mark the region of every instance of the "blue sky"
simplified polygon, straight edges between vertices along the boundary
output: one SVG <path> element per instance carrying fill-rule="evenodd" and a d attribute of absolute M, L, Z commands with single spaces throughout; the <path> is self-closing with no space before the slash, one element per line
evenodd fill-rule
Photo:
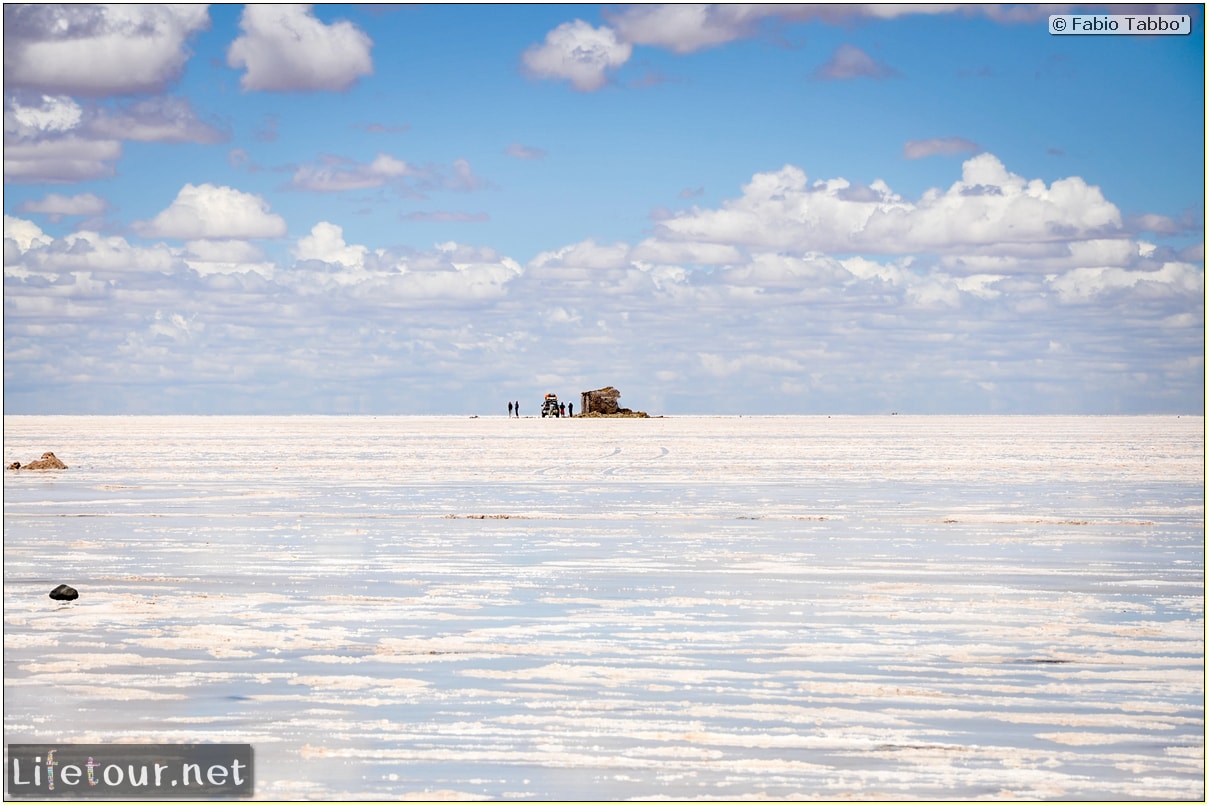
<path fill-rule="evenodd" d="M 1204 413 L 1205 68 L 1202 6 L 1175 8 L 1194 15 L 1191 36 L 1050 36 L 1047 6 L 284 6 L 35 6 L 5 5 L 5 413 L 140 413 L 501 414 L 511 399 L 532 415 L 548 390 L 577 401 L 579 392 L 614 384 L 626 405 L 654 413 Z"/>

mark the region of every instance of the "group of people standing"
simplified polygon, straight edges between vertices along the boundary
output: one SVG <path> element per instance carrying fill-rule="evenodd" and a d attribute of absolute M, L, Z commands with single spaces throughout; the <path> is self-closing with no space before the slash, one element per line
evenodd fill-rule
<path fill-rule="evenodd" d="M 559 416 L 573 416 L 573 404 L 559 402 Z M 519 419 L 519 401 L 511 402 L 508 402 L 508 414 L 509 418 L 515 417 Z"/>

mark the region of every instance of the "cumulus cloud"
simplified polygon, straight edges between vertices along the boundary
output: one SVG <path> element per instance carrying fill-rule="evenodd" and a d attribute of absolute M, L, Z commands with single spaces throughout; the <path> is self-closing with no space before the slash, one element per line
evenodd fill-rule
<path fill-rule="evenodd" d="M 142 222 L 135 227 L 144 236 L 186 239 L 271 238 L 283 236 L 287 231 L 284 219 L 270 212 L 268 203 L 259 196 L 224 186 L 215 186 L 207 183 L 197 186 L 185 184 L 171 205 L 149 222 Z"/>
<path fill-rule="evenodd" d="M 205 276 L 220 274 L 225 275 L 244 275 L 254 272 L 266 278 L 274 276 L 274 267 L 259 247 L 248 241 L 230 239 L 208 240 L 192 240 L 186 243 L 182 257 L 188 267 L 199 274 Z"/>
<path fill-rule="evenodd" d="M 170 208 L 138 231 L 186 243 L 145 246 L 90 231 L 56 238 L 20 217 L 5 220 L 6 369 L 27 406 L 51 392 L 42 368 L 86 378 L 90 396 L 135 383 L 204 383 L 217 391 L 201 410 L 326 411 L 327 398 L 296 392 L 323 383 L 364 394 L 369 412 L 474 410 L 485 388 L 509 389 L 519 377 L 549 379 L 552 389 L 578 390 L 606 381 L 624 389 L 632 405 L 667 411 L 691 411 L 701 400 L 682 391 L 725 378 L 728 393 L 710 406 L 729 411 L 1103 411 L 1121 390 L 1150 405 L 1185 410 L 1203 402 L 1203 247 L 1177 259 L 1170 248 L 1133 240 L 1122 229 L 1116 207 L 1078 176 L 1048 181 L 1017 176 L 992 155 L 978 155 L 940 186 L 908 199 L 880 180 L 811 179 L 796 165 L 756 175 L 726 202 L 669 216 L 641 243 L 581 241 L 543 252 L 524 266 L 488 248 L 452 242 L 424 250 L 360 245 L 334 221 L 321 221 L 290 245 L 290 259 L 279 264 L 247 239 L 285 230 L 260 197 L 227 188 L 186 186 Z M 87 209 L 95 201 L 52 194 L 33 204 L 45 210 Z M 1135 375 L 1175 366 L 1160 393 Z M 237 234 L 231 220 L 260 221 L 260 235 Z M 116 392 L 110 410 L 126 410 Z"/>
<path fill-rule="evenodd" d="M 768 8 L 754 5 L 704 4 L 635 5 L 609 17 L 610 21 L 624 41 L 636 44 L 660 46 L 677 53 L 683 54 L 733 41 L 750 35 L 758 19 L 778 13 Z"/>
<path fill-rule="evenodd" d="M 632 46 L 618 38 L 616 32 L 607 27 L 595 28 L 580 19 L 560 25 L 548 33 L 543 44 L 531 46 L 522 54 L 522 61 L 529 74 L 537 78 L 567 80 L 579 91 L 590 92 L 607 85 L 609 72 L 625 64 L 631 56 Z"/>
<path fill-rule="evenodd" d="M 83 108 L 70 97 L 43 95 L 31 97 L 25 100 L 15 94 L 5 97 L 4 127 L 6 140 L 12 137 L 24 139 L 69 132 L 79 126 L 83 119 Z"/>
<path fill-rule="evenodd" d="M 95 216 L 104 214 L 108 208 L 107 202 L 102 198 L 91 193 L 86 193 L 69 196 L 52 193 L 38 200 L 29 200 L 22 203 L 19 208 L 22 212 L 39 213 L 47 215 L 56 220 L 63 216 Z"/>
<path fill-rule="evenodd" d="M 815 70 L 816 78 L 828 80 L 843 80 L 864 77 L 877 79 L 890 78 L 898 75 L 898 71 L 874 59 L 858 47 L 849 44 L 839 46 L 828 61 Z"/>
<path fill-rule="evenodd" d="M 12 241 L 17 252 L 25 252 L 36 246 L 43 246 L 53 242 L 53 238 L 48 236 L 33 222 L 5 214 L 4 219 L 4 240 Z M 6 256 L 6 267 L 8 262 Z"/>
<path fill-rule="evenodd" d="M 462 301 L 478 301 L 501 298 L 505 295 L 507 285 L 522 273 L 521 266 L 511 259 L 497 256 L 489 250 L 482 251 L 447 243 L 437 251 L 403 263 L 400 272 L 388 275 L 373 284 L 376 293 L 379 288 L 384 299 L 406 304 L 412 304 L 440 298 Z"/>
<path fill-rule="evenodd" d="M 186 343 L 192 341 L 197 334 L 204 329 L 205 325 L 197 321 L 196 314 L 189 316 L 179 313 L 165 314 L 161 311 L 157 310 L 154 315 L 153 321 L 149 328 L 150 335 L 164 337 L 176 342 Z"/>
<path fill-rule="evenodd" d="M 579 243 L 566 246 L 555 250 L 543 252 L 534 258 L 531 265 L 536 268 L 549 267 L 567 267 L 593 269 L 608 269 L 626 266 L 630 261 L 630 247 L 624 243 L 615 243 L 611 245 L 600 245 L 590 239 Z"/>
<path fill-rule="evenodd" d="M 115 162 L 122 154 L 122 144 L 116 140 L 93 140 L 72 135 L 46 140 L 6 142 L 4 153 L 5 182 L 32 182 L 69 183 L 102 178 L 113 175 Z"/>
<path fill-rule="evenodd" d="M 580 91 L 594 91 L 608 83 L 608 73 L 630 60 L 633 45 L 656 46 L 682 55 L 754 36 L 774 25 L 815 20 L 836 25 L 848 25 L 860 19 L 886 19 L 915 14 L 982 14 L 1000 23 L 1032 23 L 1048 14 L 1041 7 L 1021 8 L 1010 12 L 994 7 L 924 4 L 692 4 L 637 4 L 603 12 L 610 25 L 596 29 L 581 20 L 563 24 L 549 33 L 544 44 L 531 46 L 521 57 L 527 71 L 535 77 L 570 81 Z M 899 75 L 897 70 L 879 62 L 854 45 L 846 44 L 836 50 L 829 61 L 816 70 L 816 77 L 829 80 L 863 77 L 887 78 Z M 640 87 L 663 82 L 663 76 L 652 71 L 635 84 Z"/>
<path fill-rule="evenodd" d="M 378 187 L 415 173 L 406 162 L 387 154 L 380 153 L 368 164 L 357 163 L 349 159 L 328 154 L 320 164 L 304 164 L 296 170 L 291 180 L 291 187 L 298 190 L 322 192 L 333 192 Z"/>
<path fill-rule="evenodd" d="M 86 109 L 69 97 L 15 93 L 5 97 L 5 180 L 12 182 L 41 182 L 60 183 L 84 181 L 107 177 L 114 173 L 114 163 L 122 156 L 122 140 L 213 143 L 226 139 L 226 133 L 198 118 L 187 100 L 161 96 L 107 109 L 97 107 Z"/>
<path fill-rule="evenodd" d="M 1166 262 L 1155 269 L 1145 270 L 1134 270 L 1116 267 L 1079 267 L 1053 279 L 1050 285 L 1063 302 L 1072 303 L 1086 302 L 1100 296 L 1123 290 L 1136 290 L 1146 297 L 1203 295 L 1204 291 L 1204 273 L 1202 268 L 1191 264 L 1179 262 Z"/>
<path fill-rule="evenodd" d="M 947 137 L 919 140 L 911 140 L 904 144 L 904 157 L 914 160 L 936 155 L 942 155 L 949 156 L 966 153 L 975 153 L 980 150 L 977 144 L 967 139 L 959 137 Z"/>
<path fill-rule="evenodd" d="M 857 273 L 847 268 L 844 263 L 830 256 L 815 252 L 798 255 L 765 252 L 753 254 L 749 260 L 735 261 L 732 267 L 723 274 L 721 278 L 726 284 L 737 287 L 751 287 L 767 290 L 792 290 L 805 291 L 825 287 L 841 287 L 850 283 L 857 277 Z M 881 277 L 889 277 L 885 267 L 868 262 L 869 270 Z"/>
<path fill-rule="evenodd" d="M 208 7 L 201 5 L 164 5 L 6 4 L 4 8 L 4 58 L 6 91 L 22 89 L 81 96 L 99 96 L 158 92 L 178 77 L 190 53 L 186 45 L 190 37 L 209 27 Z"/>
<path fill-rule="evenodd" d="M 87 126 L 90 133 L 98 137 L 148 142 L 173 142 L 216 143 L 226 141 L 228 134 L 216 126 L 199 119 L 188 99 L 166 96 L 159 96 L 120 107 L 114 111 L 98 110 L 88 121 Z"/>
<path fill-rule="evenodd" d="M 350 268 L 360 268 L 364 266 L 366 254 L 370 251 L 364 246 L 346 244 L 343 235 L 343 228 L 329 222 L 319 222 L 312 229 L 309 235 L 299 239 L 293 254 L 300 260 L 317 260 L 330 263 L 339 263 Z"/>
<path fill-rule="evenodd" d="M 364 32 L 346 20 L 326 25 L 314 16 L 309 5 L 276 4 L 272 5 L 249 5 L 244 8 L 240 23 L 243 34 L 229 46 L 227 60 L 229 66 L 247 70 L 241 78 L 241 87 L 246 91 L 268 91 L 345 90 L 361 77 L 373 73 L 371 53 L 373 42 Z"/>
<path fill-rule="evenodd" d="M 809 183 L 804 171 L 790 164 L 775 172 L 757 174 L 743 189 L 743 197 L 726 202 L 721 209 L 692 210 L 659 222 L 655 232 L 663 239 L 737 244 L 756 248 L 888 253 L 934 252 L 941 253 L 1018 244 L 1034 249 L 1037 244 L 1068 242 L 1121 234 L 1121 214 L 1099 191 L 1076 176 L 1046 184 L 1041 180 L 1027 180 L 1009 172 L 994 155 L 983 154 L 965 161 L 961 179 L 946 190 L 931 189 L 915 202 L 903 200 L 879 179 L 854 199 L 846 193 L 852 186 L 845 178 Z"/>
<path fill-rule="evenodd" d="M 648 239 L 635 247 L 631 255 L 632 260 L 646 262 L 697 265 L 713 265 L 732 264 L 744 260 L 743 254 L 731 244 L 660 241 L 656 239 Z"/>
<path fill-rule="evenodd" d="M 1132 232 L 1148 232 L 1157 235 L 1177 235 L 1202 231 L 1204 227 L 1204 214 L 1190 209 L 1184 211 L 1178 218 L 1170 216 L 1154 213 L 1137 214 L 1129 217 L 1127 225 Z"/>
<path fill-rule="evenodd" d="M 122 155 L 122 140 L 214 143 L 225 139 L 226 133 L 198 118 L 187 100 L 161 96 L 110 109 L 94 108 L 86 109 L 69 97 L 21 93 L 14 93 L 5 97 L 5 180 L 11 182 L 79 182 L 113 175 L 114 164 Z"/>
<path fill-rule="evenodd" d="M 296 168 L 290 182 L 291 189 L 315 192 L 337 192 L 380 187 L 390 185 L 408 196 L 423 196 L 427 191 L 442 190 L 468 192 L 492 188 L 492 183 L 475 173 L 469 161 L 458 158 L 449 166 L 432 165 L 416 166 L 388 154 L 380 153 L 370 163 L 361 163 L 349 158 L 331 154 L 323 155 L 319 161 L 301 165 Z"/>
<path fill-rule="evenodd" d="M 38 275 L 51 277 L 74 273 L 134 274 L 145 273 L 170 273 L 184 267 L 178 253 L 164 246 L 143 247 L 132 243 L 120 236 L 109 236 L 91 231 L 74 232 L 59 239 L 47 238 L 26 224 L 6 216 L 5 227 L 6 249 L 6 274 L 21 276 Z M 10 242 L 19 248 L 10 253 L 7 246 Z"/>

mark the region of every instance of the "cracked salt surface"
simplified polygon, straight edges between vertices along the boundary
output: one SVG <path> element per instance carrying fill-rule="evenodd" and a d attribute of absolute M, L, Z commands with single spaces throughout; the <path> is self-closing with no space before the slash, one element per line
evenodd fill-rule
<path fill-rule="evenodd" d="M 685 417 L 643 420 L 414 417 L 13 417 L 5 417 L 5 463 L 53 449 L 71 468 L 60 472 L 5 472 L 5 742 L 249 742 L 256 748 L 256 799 L 1179 799 L 1204 799 L 1204 419 L 1185 417 Z M 61 581 L 80 589 L 80 600 L 62 606 L 46 596 Z"/>

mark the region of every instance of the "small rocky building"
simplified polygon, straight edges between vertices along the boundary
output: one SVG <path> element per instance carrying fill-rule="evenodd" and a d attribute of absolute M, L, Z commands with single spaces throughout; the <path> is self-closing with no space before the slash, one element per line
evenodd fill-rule
<path fill-rule="evenodd" d="M 604 415 L 618 414 L 618 400 L 621 394 L 616 388 L 609 386 L 604 388 L 592 391 L 581 392 L 581 404 L 580 409 L 582 414 L 590 414 L 594 413 Z"/>
<path fill-rule="evenodd" d="M 580 410 L 581 416 L 615 416 L 646 417 L 645 412 L 635 412 L 617 405 L 621 394 L 615 387 L 608 386 L 598 390 L 582 392 Z"/>

